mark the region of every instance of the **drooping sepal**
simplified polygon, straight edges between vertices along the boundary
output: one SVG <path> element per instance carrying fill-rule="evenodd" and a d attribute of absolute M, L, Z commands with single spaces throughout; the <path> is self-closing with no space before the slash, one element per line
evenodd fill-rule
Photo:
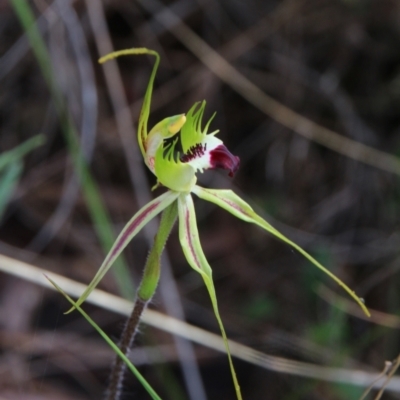
<path fill-rule="evenodd" d="M 367 308 L 361 299 L 341 280 L 322 265 L 308 253 L 295 243 L 282 234 L 266 221 L 253 211 L 249 204 L 244 201 L 231 190 L 224 190 L 208 189 L 202 188 L 196 185 L 192 190 L 197 196 L 207 201 L 209 201 L 223 208 L 237 217 L 247 222 L 254 223 L 289 245 L 295 249 L 318 268 L 326 274 L 344 289 L 359 305 L 367 316 L 371 316 Z"/>
<path fill-rule="evenodd" d="M 139 210 L 125 226 L 117 238 L 109 252 L 98 271 L 84 292 L 76 302 L 79 306 L 83 303 L 104 276 L 124 249 L 138 232 L 152 219 L 177 199 L 179 193 L 168 191 L 162 195 L 147 204 Z M 69 313 L 72 309 L 68 311 Z"/>
<path fill-rule="evenodd" d="M 178 199 L 179 231 L 180 242 L 186 258 L 190 266 L 201 275 L 208 291 L 216 318 L 219 325 L 227 353 L 232 377 L 235 388 L 237 399 L 241 400 L 242 398 L 239 385 L 231 356 L 227 337 L 219 311 L 215 289 L 212 277 L 212 270 L 205 256 L 200 243 L 194 207 L 193 200 L 190 194 L 181 194 Z"/>
<path fill-rule="evenodd" d="M 197 224 L 194 207 L 193 200 L 190 194 L 181 194 L 178 199 L 179 230 L 180 242 L 186 258 L 190 266 L 203 276 L 204 275 L 212 280 L 212 270 L 206 259 L 201 247 L 197 226 Z"/>

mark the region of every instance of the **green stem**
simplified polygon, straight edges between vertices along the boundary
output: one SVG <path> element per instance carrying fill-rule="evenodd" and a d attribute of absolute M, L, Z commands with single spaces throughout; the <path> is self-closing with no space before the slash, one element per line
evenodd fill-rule
<path fill-rule="evenodd" d="M 159 228 L 154 240 L 153 246 L 149 254 L 145 267 L 143 276 L 137 294 L 132 313 L 126 323 L 122 333 L 119 346 L 122 353 L 127 356 L 133 343 L 142 314 L 155 293 L 160 278 L 161 256 L 169 235 L 177 218 L 177 203 L 175 201 L 163 211 Z M 106 394 L 105 400 L 116 400 L 120 399 L 126 366 L 122 359 L 117 355 L 110 375 L 109 384 Z"/>
<path fill-rule="evenodd" d="M 177 202 L 175 201 L 163 211 L 159 229 L 155 237 L 154 243 L 148 257 L 141 282 L 137 294 L 140 299 L 144 301 L 149 301 L 153 296 L 157 287 L 160 275 L 160 263 L 162 252 L 165 246 L 168 237 L 177 218 Z"/>

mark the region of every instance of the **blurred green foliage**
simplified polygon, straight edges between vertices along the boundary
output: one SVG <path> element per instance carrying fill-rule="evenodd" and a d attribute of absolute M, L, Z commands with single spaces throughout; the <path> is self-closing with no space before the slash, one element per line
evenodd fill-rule
<path fill-rule="evenodd" d="M 0 154 L 0 219 L 3 214 L 9 202 L 23 172 L 23 157 L 34 149 L 43 144 L 45 139 L 43 135 L 38 135 L 21 144 L 17 147 L 13 149 Z"/>

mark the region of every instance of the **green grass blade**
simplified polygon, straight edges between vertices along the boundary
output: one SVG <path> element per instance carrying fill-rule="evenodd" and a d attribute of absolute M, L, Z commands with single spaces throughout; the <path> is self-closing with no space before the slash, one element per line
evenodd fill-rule
<path fill-rule="evenodd" d="M 22 161 L 18 160 L 10 164 L 5 168 L 0 179 L 0 219 L 6 207 L 18 182 L 21 175 L 23 169 L 23 165 Z"/>
<path fill-rule="evenodd" d="M 45 142 L 45 137 L 42 133 L 27 140 L 18 146 L 1 154 L 0 157 L 0 171 L 9 164 L 15 161 L 20 159 L 28 153 Z"/>
<path fill-rule="evenodd" d="M 10 199 L 22 173 L 23 167 L 23 163 L 22 158 L 30 151 L 44 143 L 45 139 L 44 135 L 38 135 L 24 142 L 15 148 L 5 152 L 0 155 L 0 217 L 1 217 Z"/>
<path fill-rule="evenodd" d="M 51 283 L 69 302 L 72 306 L 78 310 L 81 314 L 93 327 L 113 350 L 126 364 L 129 369 L 137 378 L 149 394 L 153 400 L 158 400 L 162 400 L 161 399 L 150 385 L 126 356 L 122 353 L 118 347 L 107 335 L 90 317 L 86 312 L 82 310 L 79 305 L 70 298 L 56 283 L 46 276 L 46 277 Z"/>

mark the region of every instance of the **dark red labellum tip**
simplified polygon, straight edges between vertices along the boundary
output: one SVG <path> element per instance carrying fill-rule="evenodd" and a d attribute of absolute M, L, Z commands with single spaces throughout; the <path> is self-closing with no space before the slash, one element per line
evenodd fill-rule
<path fill-rule="evenodd" d="M 234 156 L 224 145 L 220 145 L 213 149 L 210 153 L 210 163 L 213 168 L 220 168 L 225 169 L 229 171 L 229 176 L 232 178 L 239 168 L 240 160 L 238 156 Z"/>

